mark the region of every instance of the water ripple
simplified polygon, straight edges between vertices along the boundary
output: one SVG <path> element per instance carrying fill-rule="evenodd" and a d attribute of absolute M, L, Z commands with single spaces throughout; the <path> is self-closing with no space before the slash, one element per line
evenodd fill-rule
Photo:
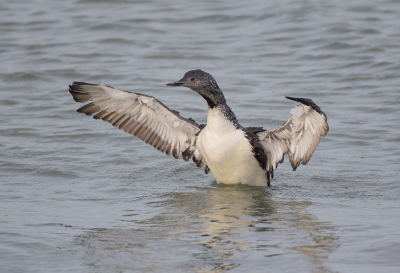
<path fill-rule="evenodd" d="M 174 272 L 265 272 L 397 272 L 399 247 L 398 178 L 400 130 L 399 53 L 398 1 L 269 1 L 208 1 L 198 2 L 180 1 L 74 0 L 61 4 L 47 0 L 19 1 L 5 0 L 0 3 L 0 22 L 2 69 L 0 73 L 0 211 L 1 266 L 6 272 L 119 272 L 123 271 Z M 286 95 L 312 98 L 328 116 L 331 131 L 321 142 L 308 165 L 293 172 L 287 161 L 280 165 L 269 189 L 242 186 L 232 187 L 221 186 L 191 162 L 178 161 L 153 149 L 110 125 L 76 113 L 78 106 L 67 91 L 72 80 L 101 83 L 125 90 L 152 95 L 184 116 L 206 123 L 207 104 L 195 93 L 187 89 L 169 88 L 164 84 L 180 78 L 186 70 L 201 68 L 215 76 L 229 103 L 243 125 L 274 128 L 284 123 L 295 104 L 285 99 Z"/>

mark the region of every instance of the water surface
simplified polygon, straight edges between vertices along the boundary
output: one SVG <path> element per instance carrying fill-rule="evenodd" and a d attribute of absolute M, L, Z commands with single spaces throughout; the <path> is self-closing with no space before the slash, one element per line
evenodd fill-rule
<path fill-rule="evenodd" d="M 60 2 L 44 0 L 24 1 L 7 0 L 0 2 L 0 243 L 0 266 L 4 272 L 397 272 L 400 267 L 399 149 L 400 145 L 400 34 L 400 3 L 396 1 L 336 1 L 328 3 L 317 1 L 205 1 L 198 3 L 187 1 L 127 1 L 89 0 Z M 120 89 L 153 95 L 168 106 L 201 123 L 206 123 L 206 102 L 188 89 L 166 87 L 165 83 L 180 79 L 186 70 L 201 68 L 214 76 L 242 125 L 274 128 L 287 120 L 294 103 L 285 99 L 285 95 L 312 98 L 328 116 L 330 132 L 321 142 L 308 165 L 292 172 L 287 160 L 277 168 L 271 188 L 241 186 L 231 187 L 217 185 L 212 176 L 194 165 L 163 154 L 106 123 L 97 121 L 75 112 L 78 107 L 68 92 L 68 85 L 73 81 L 103 83 Z"/>

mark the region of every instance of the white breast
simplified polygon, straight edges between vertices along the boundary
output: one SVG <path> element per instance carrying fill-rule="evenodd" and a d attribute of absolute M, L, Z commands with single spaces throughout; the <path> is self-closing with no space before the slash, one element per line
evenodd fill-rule
<path fill-rule="evenodd" d="M 196 144 L 217 182 L 229 184 L 236 184 L 240 183 L 254 185 L 267 186 L 267 178 L 266 171 L 261 168 L 258 162 L 255 158 L 252 151 L 252 146 L 242 130 L 236 129 L 232 122 L 227 119 L 218 109 L 210 109 L 208 113 L 207 126 L 201 132 L 197 139 Z"/>

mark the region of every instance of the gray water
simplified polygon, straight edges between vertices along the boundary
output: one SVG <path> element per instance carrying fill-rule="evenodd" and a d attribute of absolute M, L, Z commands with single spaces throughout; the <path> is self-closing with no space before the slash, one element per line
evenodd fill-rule
<path fill-rule="evenodd" d="M 202 1 L 125 1 L 97 0 L 67 1 L 34 0 L 30 1 L 2 0 L 0 7 L 0 272 L 336 272 L 400 272 L 400 189 L 399 185 L 400 119 L 400 1 L 358 1 Z M 203 99 L 189 89 L 168 87 L 164 84 L 180 79 L 187 70 L 201 68 L 214 76 L 242 125 L 274 128 L 286 121 L 295 103 L 285 99 L 285 95 L 312 98 L 328 116 L 330 132 L 321 142 L 308 165 L 293 172 L 287 160 L 277 168 L 271 188 L 217 185 L 211 174 L 206 175 L 192 163 L 173 159 L 104 122 L 94 120 L 75 111 L 80 105 L 73 101 L 68 91 L 68 83 L 79 81 L 107 84 L 120 89 L 152 95 L 185 116 L 205 124 L 207 106 Z"/>

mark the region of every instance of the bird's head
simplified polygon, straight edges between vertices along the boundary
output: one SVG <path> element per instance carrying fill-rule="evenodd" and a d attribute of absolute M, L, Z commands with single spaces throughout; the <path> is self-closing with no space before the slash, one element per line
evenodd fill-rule
<path fill-rule="evenodd" d="M 219 87 L 212 75 L 206 72 L 199 69 L 191 70 L 185 73 L 184 77 L 181 80 L 166 84 L 169 86 L 183 86 L 189 88 L 203 96 L 211 107 L 222 103 L 226 103 L 225 99 L 222 92 Z"/>

